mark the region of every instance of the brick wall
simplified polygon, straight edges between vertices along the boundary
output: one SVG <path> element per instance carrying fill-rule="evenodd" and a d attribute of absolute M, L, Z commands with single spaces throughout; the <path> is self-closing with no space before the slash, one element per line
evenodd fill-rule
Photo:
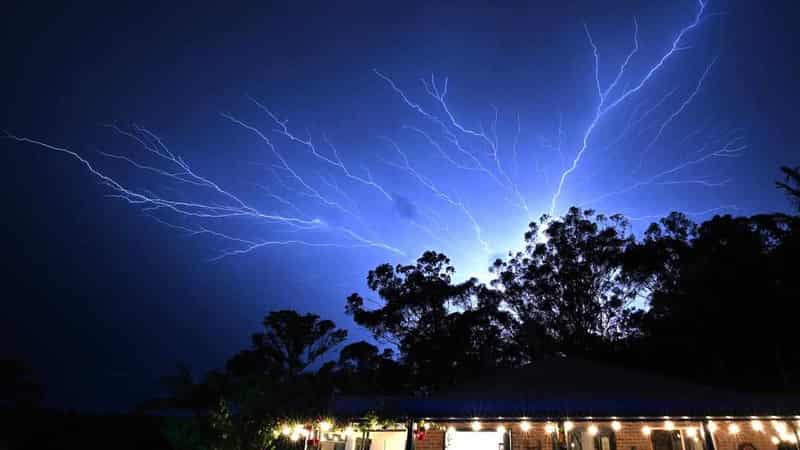
<path fill-rule="evenodd" d="M 741 448 L 742 444 L 750 444 L 757 450 L 776 450 L 777 446 L 770 440 L 777 434 L 768 421 L 762 421 L 763 431 L 754 431 L 749 420 L 738 421 L 714 421 L 718 428 L 713 434 L 716 450 L 753 450 Z M 531 428 L 526 432 L 522 431 L 518 422 L 481 421 L 482 430 L 495 430 L 500 424 L 510 431 L 511 450 L 553 450 L 553 435 L 545 431 L 546 422 L 530 422 Z M 664 430 L 667 426 L 664 421 L 643 421 L 629 422 L 621 421 L 621 429 L 613 433 L 617 450 L 655 450 L 650 435 L 643 433 L 643 427 L 647 426 L 652 430 Z M 444 423 L 427 431 L 424 439 L 415 441 L 416 450 L 444 450 L 445 431 L 441 429 L 451 425 L 458 430 L 471 431 L 471 422 Z M 673 420 L 672 425 L 675 431 L 680 431 L 685 443 L 690 440 L 688 428 L 697 429 L 697 444 L 688 443 L 682 450 L 703 450 L 703 435 L 700 422 Z M 611 430 L 611 421 L 590 422 L 603 430 Z M 576 431 L 586 430 L 591 423 L 584 421 L 576 421 L 574 425 Z M 729 432 L 729 426 L 732 422 L 739 426 L 739 431 L 736 435 Z"/>
<path fill-rule="evenodd" d="M 445 432 L 441 430 L 435 429 L 431 429 L 426 432 L 425 440 L 416 440 L 415 445 L 416 450 L 444 450 L 444 442 Z"/>

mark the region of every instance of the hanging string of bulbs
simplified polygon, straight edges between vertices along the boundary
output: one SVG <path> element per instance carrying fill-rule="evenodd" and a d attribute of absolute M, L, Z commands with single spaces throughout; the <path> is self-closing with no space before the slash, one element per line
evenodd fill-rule
<path fill-rule="evenodd" d="M 311 440 L 317 443 L 321 440 L 329 440 L 333 441 L 346 440 L 359 432 L 359 428 L 351 424 L 334 429 L 334 423 L 329 420 L 321 420 L 315 424 L 305 425 L 297 423 L 293 424 L 284 424 L 272 431 L 275 437 L 282 436 L 296 442 L 302 438 Z M 797 432 L 790 429 L 789 425 L 784 421 L 772 419 L 770 424 L 775 433 L 770 438 L 771 442 L 776 445 L 785 442 L 791 444 L 798 444 Z M 456 431 L 452 425 L 447 426 L 426 420 L 422 420 L 413 424 L 414 437 L 418 440 L 424 440 L 429 429 Z M 549 421 L 544 424 L 544 431 L 548 434 L 555 434 L 562 430 L 565 434 L 575 430 L 575 422 L 566 420 L 560 424 L 556 422 Z M 698 441 L 701 435 L 701 427 L 693 426 L 681 427 L 686 437 Z M 766 433 L 767 429 L 762 421 L 753 418 L 750 422 L 750 428 L 754 431 L 760 433 Z M 720 431 L 717 423 L 709 418 L 703 426 L 708 433 L 713 434 Z M 728 435 L 737 436 L 743 429 L 738 423 L 731 421 L 727 427 Z M 521 432 L 528 433 L 534 429 L 534 425 L 530 421 L 523 419 L 517 424 Z M 600 432 L 600 427 L 591 421 L 584 428 L 589 435 L 594 436 Z M 477 418 L 468 423 L 471 431 L 482 431 L 485 425 Z M 663 424 L 655 429 L 671 431 L 677 428 L 673 421 L 665 418 Z M 386 429 L 385 425 L 380 425 L 376 421 L 372 421 L 363 429 L 372 431 Z M 609 425 L 612 430 L 618 432 L 623 428 L 623 424 L 617 420 L 612 420 Z M 650 424 L 646 424 L 641 427 L 642 434 L 649 436 L 654 429 Z M 499 423 L 494 430 L 498 433 L 504 434 L 508 431 L 505 425 Z M 393 428 L 397 430 L 404 429 L 405 425 L 398 423 Z M 800 420 L 796 420 L 796 429 L 800 429 Z"/>

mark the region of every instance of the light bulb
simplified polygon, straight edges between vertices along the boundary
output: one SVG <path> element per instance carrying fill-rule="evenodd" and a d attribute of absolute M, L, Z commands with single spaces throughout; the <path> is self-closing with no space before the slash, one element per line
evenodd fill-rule
<path fill-rule="evenodd" d="M 618 421 L 613 421 L 611 424 L 611 426 L 614 431 L 618 431 L 621 430 L 622 426 L 620 422 Z"/>
<path fill-rule="evenodd" d="M 527 432 L 531 429 L 531 425 L 529 422 L 525 421 L 524 421 L 520 423 L 520 428 L 523 432 Z"/>

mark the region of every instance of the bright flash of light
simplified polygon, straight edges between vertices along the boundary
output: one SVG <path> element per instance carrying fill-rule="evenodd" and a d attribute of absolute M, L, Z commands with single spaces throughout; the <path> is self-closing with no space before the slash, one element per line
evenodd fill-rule
<path fill-rule="evenodd" d="M 589 155 L 603 155 L 614 164 L 623 143 L 635 138 L 642 140 L 634 159 L 638 164 L 629 178 L 577 205 L 591 205 L 636 191 L 666 186 L 684 186 L 694 189 L 720 189 L 730 184 L 730 178 L 693 173 L 702 167 L 741 156 L 748 147 L 741 129 L 716 130 L 710 120 L 692 128 L 676 146 L 689 150 L 655 168 L 653 156 L 710 82 L 718 60 L 714 58 L 694 74 L 684 95 L 677 87 L 650 97 L 644 91 L 676 59 L 676 55 L 691 48 L 687 41 L 711 14 L 706 11 L 708 0 L 698 0 L 690 18 L 670 39 L 664 50 L 649 58 L 641 53 L 639 19 L 632 20 L 632 40 L 608 80 L 604 80 L 600 46 L 587 23 L 582 30 L 588 43 L 586 57 L 592 59 L 591 82 L 594 100 L 588 121 L 574 133 L 566 128 L 560 110 L 555 135 L 538 137 L 540 154 L 535 154 L 524 139 L 523 119 L 515 112 L 512 136 L 504 136 L 500 125 L 507 112 L 491 103 L 491 118 L 474 122 L 452 103 L 454 88 L 447 77 L 432 76 L 421 79 L 417 95 L 384 72 L 373 70 L 377 79 L 391 90 L 389 96 L 420 123 L 404 123 L 398 126 L 403 138 L 418 140 L 413 146 L 397 137 L 380 137 L 385 144 L 376 159 L 392 169 L 354 162 L 353 154 L 325 133 L 311 133 L 253 97 L 247 97 L 255 109 L 264 116 L 270 130 L 228 112 L 220 116 L 264 150 L 268 160 L 264 165 L 272 176 L 266 181 L 249 184 L 257 187 L 264 198 L 254 199 L 199 171 L 155 133 L 137 125 L 130 127 L 107 126 L 120 139 L 132 142 L 144 155 L 101 152 L 103 160 L 129 167 L 131 176 L 150 176 L 158 181 L 140 188 L 142 181 L 129 181 L 69 148 L 6 132 L 6 139 L 70 157 L 109 190 L 109 197 L 124 201 L 174 232 L 205 239 L 223 248 L 209 259 L 214 261 L 278 247 L 300 247 L 312 249 L 368 249 L 404 258 L 411 252 L 396 242 L 397 234 L 377 229 L 360 195 L 371 196 L 392 207 L 403 201 L 397 193 L 413 187 L 425 192 L 411 202 L 414 213 L 403 221 L 417 237 L 423 235 L 446 247 L 454 245 L 454 223 L 468 231 L 471 242 L 482 250 L 483 256 L 494 254 L 500 245 L 492 233 L 491 224 L 480 212 L 479 205 L 508 205 L 515 219 L 530 221 L 536 216 L 519 172 L 543 176 L 548 191 L 543 202 L 550 216 L 557 214 L 564 192 L 574 190 L 575 176 Z M 465 192 L 450 185 L 454 175 L 466 176 L 470 183 L 482 182 L 496 190 L 482 198 L 462 196 Z M 689 216 L 704 216 L 725 210 L 737 210 L 736 204 L 725 204 L 687 212 Z M 610 130 L 611 139 L 601 143 L 602 129 L 622 120 L 622 128 Z M 630 221 L 658 219 L 664 215 L 646 214 L 630 217 Z M 435 171 L 424 164 L 434 158 L 447 168 Z M 553 159 L 557 168 L 548 174 L 553 165 L 540 164 L 540 158 Z M 259 227 L 256 231 L 243 232 L 242 223 Z M 527 168 L 519 159 L 525 157 L 536 160 Z M 312 162 L 317 171 L 297 162 Z M 571 422 L 564 422 L 565 431 L 572 428 Z M 429 158 L 421 161 L 423 149 Z M 707 135 L 706 143 L 696 142 Z"/>

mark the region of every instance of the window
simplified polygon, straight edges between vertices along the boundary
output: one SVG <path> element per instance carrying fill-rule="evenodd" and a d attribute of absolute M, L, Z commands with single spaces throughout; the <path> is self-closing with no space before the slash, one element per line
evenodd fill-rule
<path fill-rule="evenodd" d="M 570 432 L 568 444 L 568 450 L 616 450 L 616 444 L 613 430 L 604 428 L 600 428 L 594 436 L 586 430 L 575 430 Z"/>
<path fill-rule="evenodd" d="M 653 430 L 651 433 L 651 439 L 653 450 L 684 450 L 681 441 L 681 435 L 680 431 L 674 430 Z"/>

